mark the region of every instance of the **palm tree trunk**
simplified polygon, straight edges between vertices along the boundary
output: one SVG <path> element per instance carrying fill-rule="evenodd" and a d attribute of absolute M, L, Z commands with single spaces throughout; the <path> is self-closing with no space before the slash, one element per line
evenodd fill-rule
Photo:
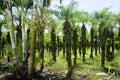
<path fill-rule="evenodd" d="M 57 52 L 59 56 L 60 48 L 60 43 L 59 36 L 57 36 Z"/>
<path fill-rule="evenodd" d="M 41 31 L 37 33 L 39 33 L 38 37 L 39 43 L 39 50 L 40 60 L 41 58 L 40 63 L 40 69 L 41 73 L 44 67 L 44 30 Z"/>
<path fill-rule="evenodd" d="M 81 57 L 81 45 L 82 47 L 81 43 L 82 45 L 81 39 L 80 37 L 79 46 L 79 53 Z"/>
<path fill-rule="evenodd" d="M 111 58 L 109 57 L 111 56 L 110 53 L 110 40 L 107 40 L 106 49 L 106 57 L 109 62 Z"/>
<path fill-rule="evenodd" d="M 21 9 L 21 20 L 22 32 L 22 49 L 23 57 L 23 61 L 27 62 L 24 60 L 28 60 L 26 59 L 27 57 L 27 53 L 26 42 L 26 38 L 25 34 L 26 36 L 25 32 L 24 19 L 24 7 L 23 2 L 22 0 Z"/>
<path fill-rule="evenodd" d="M 94 30 L 95 29 L 91 28 L 91 51 L 90 58 L 94 59 L 93 58 L 93 47 L 94 43 L 93 45 L 94 39 Z"/>
<path fill-rule="evenodd" d="M 83 64 L 85 62 L 85 58 L 86 50 L 86 29 L 84 24 L 83 23 L 82 30 L 82 35 L 81 33 L 82 37 L 82 48 L 83 60 Z"/>
<path fill-rule="evenodd" d="M 106 37 L 105 32 L 106 34 L 105 30 L 106 31 L 104 27 L 103 33 L 102 31 L 100 42 L 101 40 L 101 50 L 102 48 L 101 55 L 101 67 L 103 67 L 104 69 L 105 65 L 105 49 L 106 41 Z"/>
<path fill-rule="evenodd" d="M 52 28 L 51 33 L 51 43 L 52 55 L 53 56 L 52 60 L 56 62 L 56 39 L 55 28 Z"/>
<path fill-rule="evenodd" d="M 115 43 L 114 36 L 114 32 L 112 30 L 112 55 L 113 53 L 112 57 L 114 60 L 114 47 Z"/>
<path fill-rule="evenodd" d="M 63 36 L 63 44 L 62 42 L 63 46 L 63 57 L 65 57 L 65 49 L 66 51 L 65 46 L 65 36 Z"/>
<path fill-rule="evenodd" d="M 102 49 L 101 56 L 101 67 L 103 67 L 104 69 L 105 65 L 104 67 L 105 63 L 105 41 L 104 40 L 100 43 L 102 44 L 101 49 Z"/>
<path fill-rule="evenodd" d="M 36 31 L 35 27 L 37 26 L 33 26 L 31 30 L 31 39 L 30 43 L 31 41 L 30 48 L 30 53 L 28 61 L 28 78 L 30 78 L 30 80 L 33 76 L 34 68 L 35 70 L 34 64 L 35 60 L 36 46 Z"/>
<path fill-rule="evenodd" d="M 37 6 L 38 0 L 34 0 L 33 3 L 33 22 L 34 22 L 32 27 L 30 31 L 31 31 L 31 35 L 30 48 L 30 53 L 28 61 L 28 78 L 31 79 L 32 79 L 35 68 L 34 63 L 35 63 L 35 59 L 36 47 L 36 37 L 37 25 L 35 24 L 37 24 L 35 20 L 37 19 L 35 18 L 39 15 L 36 15 L 37 11 Z"/>
<path fill-rule="evenodd" d="M 118 34 L 119 46 L 119 51 L 120 49 L 120 27 L 119 28 Z M 118 25 L 120 26 L 120 24 Z"/>
<path fill-rule="evenodd" d="M 73 47 L 74 59 L 74 67 L 76 65 L 77 53 L 77 44 L 78 40 L 77 29 L 73 30 Z"/>
<path fill-rule="evenodd" d="M 64 24 L 64 29 L 63 27 L 65 37 L 65 41 L 66 53 L 66 58 L 68 66 L 68 72 L 66 76 L 66 80 L 69 80 L 72 74 L 72 66 L 71 53 L 71 25 L 69 21 L 67 19 Z"/>
<path fill-rule="evenodd" d="M 2 37 L 1 26 L 0 27 L 0 46 L 3 46 L 2 45 Z M 0 60 L 1 62 L 2 53 L 1 55 L 2 50 L 1 52 L 2 48 L 3 47 L 0 47 Z"/>
<path fill-rule="evenodd" d="M 94 46 L 95 50 L 95 56 L 97 56 L 98 46 L 97 34 L 96 36 L 95 34 L 95 42 Z"/>
<path fill-rule="evenodd" d="M 12 46 L 14 55 L 16 56 L 14 56 L 15 58 L 15 63 L 18 63 L 18 56 L 16 47 L 15 34 L 15 30 L 13 24 L 12 10 L 12 7 L 11 0 L 8 0 L 7 8 L 8 10 L 8 24 L 10 36 Z"/>

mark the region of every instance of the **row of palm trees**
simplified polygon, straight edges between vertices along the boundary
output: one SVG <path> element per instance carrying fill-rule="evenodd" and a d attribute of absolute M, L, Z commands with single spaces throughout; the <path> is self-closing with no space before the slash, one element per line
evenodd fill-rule
<path fill-rule="evenodd" d="M 114 27 L 116 27 L 116 24 L 119 24 L 119 18 L 114 15 L 113 13 L 109 12 L 109 9 L 107 8 L 99 12 L 95 12 L 95 14 L 89 15 L 87 12 L 83 11 L 79 11 L 75 9 L 76 5 L 75 7 L 76 2 L 71 5 L 67 7 L 61 6 L 59 8 L 61 12 L 58 12 L 54 11 L 50 12 L 48 9 L 43 8 L 39 8 L 38 1 L 39 0 L 34 0 L 32 3 L 32 0 L 20 0 L 20 2 L 16 1 L 13 0 L 14 4 L 17 4 L 18 10 L 21 14 L 17 14 L 19 15 L 18 20 L 19 21 L 18 30 L 20 37 L 21 40 L 19 44 L 21 44 L 22 48 L 22 52 L 21 52 L 23 56 L 23 63 L 28 66 L 28 78 L 32 78 L 35 68 L 35 57 L 36 51 L 38 48 L 40 59 L 40 71 L 42 71 L 44 67 L 44 51 L 46 46 L 44 45 L 46 44 L 44 39 L 45 31 L 46 28 L 51 31 L 51 44 L 50 49 L 52 53 L 52 60 L 55 61 L 57 60 L 56 56 L 56 52 L 57 46 L 61 41 L 62 45 L 64 58 L 65 56 L 68 66 L 68 72 L 66 76 L 68 80 L 71 76 L 74 68 L 77 63 L 76 58 L 77 60 L 77 51 L 78 47 L 79 49 L 80 56 L 82 53 L 83 59 L 83 64 L 86 61 L 85 56 L 87 52 L 86 53 L 86 48 L 91 45 L 91 51 L 90 58 L 94 59 L 93 52 L 93 48 L 95 48 L 95 54 L 97 57 L 97 49 L 101 47 L 101 66 L 105 68 L 105 55 L 107 56 L 110 61 L 114 58 L 114 48 L 115 40 Z M 12 47 L 15 60 L 15 64 L 18 64 L 20 61 L 18 56 L 19 56 L 17 48 L 17 44 L 18 35 L 16 38 L 14 31 L 15 31 L 14 20 L 14 16 L 12 12 L 12 4 L 11 0 L 7 0 L 7 19 L 6 24 L 8 24 L 8 26 L 11 42 Z M 57 35 L 56 30 L 59 25 L 56 23 L 60 23 L 54 19 L 65 21 L 62 29 L 61 32 L 63 32 L 63 37 L 59 35 L 58 37 Z M 51 2 L 47 0 L 43 0 L 43 7 L 48 7 L 50 3 Z M 90 32 L 87 31 L 86 23 L 91 23 L 91 25 Z M 74 55 L 74 65 L 72 65 L 72 61 L 71 57 L 72 53 L 71 50 L 73 51 Z M 32 14 L 32 18 L 31 19 L 26 17 L 28 14 L 28 12 Z M 119 28 L 118 39 L 120 43 L 120 37 L 119 39 L 120 34 L 120 30 Z M 53 18 L 52 16 L 54 12 L 57 18 Z M 29 27 L 27 31 L 24 30 L 28 27 L 24 26 L 27 24 Z M 1 13 L 5 13 L 4 8 Z M 0 40 L 2 40 L 2 36 L 0 34 Z M 112 48 L 112 54 L 110 50 L 110 48 L 111 46 Z M 78 25 L 78 24 L 82 23 L 82 26 Z M 88 38 L 88 36 L 89 35 L 92 37 Z M 60 38 L 64 40 L 62 42 Z M 89 46 L 88 43 L 89 43 L 91 44 Z M 60 46 L 58 46 L 58 50 Z M 56 40 L 58 38 L 58 43 L 57 40 Z M 89 41 L 88 39 L 90 39 L 90 42 Z M 18 8 L 21 7 L 21 9 Z M 28 11 L 31 10 L 30 12 Z"/>

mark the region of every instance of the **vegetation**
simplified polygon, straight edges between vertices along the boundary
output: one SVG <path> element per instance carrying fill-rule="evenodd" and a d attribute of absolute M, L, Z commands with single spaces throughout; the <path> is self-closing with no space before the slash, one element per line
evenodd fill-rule
<path fill-rule="evenodd" d="M 109 80 L 112 79 L 119 80 L 120 75 L 120 71 L 119 67 L 120 65 L 119 60 L 120 54 L 119 56 L 120 46 L 120 14 L 115 14 L 109 11 L 109 8 L 106 8 L 100 11 L 97 11 L 91 14 L 87 12 L 78 10 L 77 7 L 78 3 L 73 0 L 69 6 L 59 6 L 57 11 L 49 9 L 52 0 L 42 0 L 43 5 L 38 4 L 38 0 L 19 0 L 21 1 L 11 0 L 1 0 L 2 2 L 0 6 L 0 15 L 4 16 L 3 20 L 0 19 L 0 79 L 5 80 L 3 79 L 12 80 L 50 80 L 48 79 L 55 80 L 98 80 L 105 79 Z M 16 7 L 17 13 L 14 12 L 13 7 Z M 104 75 L 100 74 L 97 74 L 104 71 Z M 62 0 L 60 0 L 60 4 L 62 4 Z M 5 73 L 8 75 L 3 75 Z M 119 27 L 116 26 L 119 25 Z"/>

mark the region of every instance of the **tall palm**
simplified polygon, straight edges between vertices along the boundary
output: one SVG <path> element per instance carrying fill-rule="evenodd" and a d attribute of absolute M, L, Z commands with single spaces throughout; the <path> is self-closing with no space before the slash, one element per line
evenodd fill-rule
<path fill-rule="evenodd" d="M 38 15 L 36 14 L 40 12 L 37 11 L 38 6 L 37 2 L 38 3 L 37 1 L 39 0 L 34 0 L 33 3 L 33 20 L 34 24 L 33 22 L 30 32 L 31 30 L 31 34 L 30 47 L 30 54 L 28 60 L 28 78 L 31 79 L 32 79 L 35 68 L 35 64 L 34 66 L 35 60 L 36 46 L 36 32 L 38 28 L 36 24 L 37 24 L 37 21 L 36 20 Z"/>
<path fill-rule="evenodd" d="M 85 58 L 86 50 L 86 28 L 84 24 L 83 23 L 82 27 L 81 31 L 82 29 L 81 36 L 82 43 L 81 46 L 82 44 L 82 48 L 83 60 L 83 64 L 85 62 Z"/>
<path fill-rule="evenodd" d="M 37 30 L 38 34 L 38 38 L 39 46 L 38 45 L 39 50 L 40 62 L 40 70 L 41 72 L 44 68 L 44 42 L 45 44 L 44 37 L 44 31 L 46 27 L 47 26 L 48 26 L 50 20 L 49 19 L 50 17 L 49 10 L 44 9 L 46 8 L 41 8 L 40 10 L 40 14 L 38 20 L 38 25 L 39 29 Z"/>
<path fill-rule="evenodd" d="M 60 7 L 61 11 L 61 16 L 64 16 L 62 18 L 66 19 L 65 20 L 63 29 L 64 35 L 63 39 L 64 39 L 65 48 L 66 52 L 66 58 L 68 66 L 68 72 L 66 76 L 67 80 L 68 79 L 71 77 L 72 71 L 72 66 L 71 53 L 71 30 L 72 30 L 70 21 L 69 21 L 71 14 L 71 10 L 69 6 L 67 7 L 60 6 L 62 7 Z"/>
<path fill-rule="evenodd" d="M 97 49 L 98 43 L 97 36 L 98 34 L 97 33 L 99 21 L 96 19 L 95 20 L 95 16 L 92 14 L 89 15 L 89 20 L 91 24 L 90 34 L 91 36 L 91 51 L 90 58 L 93 58 L 93 50 L 95 47 L 95 54 L 97 57 Z"/>
<path fill-rule="evenodd" d="M 51 23 L 51 44 L 52 56 L 53 56 L 52 60 L 56 62 L 56 48 L 57 50 L 56 46 L 57 48 L 56 43 L 56 37 L 55 28 L 56 26 L 55 23 L 56 25 L 55 21 L 51 21 L 52 25 Z"/>
<path fill-rule="evenodd" d="M 83 11 L 81 11 L 80 20 L 82 24 L 81 31 L 81 38 L 80 36 L 81 43 L 81 47 L 82 45 L 81 49 L 83 56 L 83 64 L 85 61 L 85 57 L 87 44 L 87 36 L 86 38 L 87 34 L 87 30 L 85 24 L 87 21 L 88 23 L 88 13 Z"/>
<path fill-rule="evenodd" d="M 18 35 L 20 35 L 22 36 L 18 39 L 21 39 L 22 43 L 22 51 L 23 59 L 23 63 L 24 61 L 26 65 L 27 59 L 27 55 L 28 57 L 27 50 L 27 45 L 25 44 L 27 44 L 26 40 L 27 42 L 27 38 L 26 34 L 27 36 L 25 29 L 26 28 L 25 23 L 26 25 L 25 20 L 27 16 L 26 17 L 28 9 L 33 5 L 32 0 L 21 0 L 19 1 L 13 0 L 14 4 L 15 5 L 12 5 L 16 7 L 18 12 L 17 16 L 14 15 L 15 18 L 18 22 L 19 20 L 19 26 L 16 28 L 19 30 Z M 21 33 L 22 34 L 19 33 L 20 31 Z"/>
<path fill-rule="evenodd" d="M 35 64 L 34 66 L 35 60 L 36 46 L 36 32 L 40 30 L 38 29 L 41 29 L 40 33 L 41 32 L 43 31 L 44 33 L 44 28 L 42 27 L 46 26 L 45 23 L 46 21 L 44 20 L 48 19 L 45 17 L 49 17 L 47 16 L 42 15 L 45 13 L 42 14 L 42 10 L 39 8 L 38 4 L 38 0 L 34 0 L 33 3 L 33 12 L 32 16 L 33 14 L 33 19 L 32 19 L 34 23 L 32 23 L 32 26 L 30 31 L 31 33 L 30 48 L 30 55 L 28 59 L 28 76 L 30 79 L 34 76 L 33 75 L 35 68 Z M 44 59 L 43 61 L 44 57 L 43 59 L 44 56 L 44 53 L 43 53 L 39 55 L 42 55 L 42 65 L 43 63 Z M 42 36 L 40 34 L 39 36 L 41 36 L 42 38 L 45 38 L 43 37 L 42 37 L 43 36 L 43 33 Z M 44 18 L 42 18 L 43 16 Z"/>
<path fill-rule="evenodd" d="M 10 36 L 12 46 L 14 55 L 15 55 L 15 63 L 18 63 L 18 56 L 16 46 L 15 33 L 15 28 L 13 24 L 12 10 L 12 2 L 13 1 L 9 0 L 7 2 L 8 16 L 8 25 Z"/>
<path fill-rule="evenodd" d="M 100 20 L 99 29 L 99 36 L 102 53 L 101 51 L 101 67 L 105 67 L 105 51 L 107 36 L 110 34 L 107 33 L 108 29 L 113 29 L 110 27 L 111 17 L 112 13 L 110 11 L 109 13 L 109 8 L 106 8 L 102 10 L 101 11 L 96 13 L 96 19 Z M 106 22 L 106 20 L 107 20 L 107 21 Z M 108 53 L 107 52 L 107 54 L 108 54 Z"/>
<path fill-rule="evenodd" d="M 66 57 L 66 58 L 68 65 L 68 72 L 66 76 L 67 80 L 68 79 L 71 77 L 72 71 L 72 66 L 71 53 L 71 44 L 72 38 L 71 40 L 72 36 L 71 33 L 72 35 L 72 26 L 70 22 L 70 20 L 74 13 L 74 9 L 76 5 L 76 2 L 72 2 L 69 6 L 66 7 L 60 6 L 60 11 L 61 9 L 60 16 L 61 18 L 65 19 L 63 30 L 64 34 L 63 41 L 65 45 Z M 76 54 L 75 56 L 77 56 Z"/>
<path fill-rule="evenodd" d="M 63 29 L 65 37 L 65 41 L 66 53 L 66 58 L 68 66 L 68 72 L 66 76 L 67 80 L 68 79 L 71 77 L 72 71 L 72 67 L 71 54 L 71 25 L 69 21 L 67 19 L 64 24 L 64 28 Z"/>
<path fill-rule="evenodd" d="M 74 59 L 74 65 L 76 65 L 77 53 L 77 48 L 78 38 L 77 29 L 76 27 L 73 31 L 72 42 L 73 40 L 73 47 Z"/>

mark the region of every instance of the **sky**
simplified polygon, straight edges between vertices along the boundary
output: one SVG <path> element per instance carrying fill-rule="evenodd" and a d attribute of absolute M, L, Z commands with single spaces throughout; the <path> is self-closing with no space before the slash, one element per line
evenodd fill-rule
<path fill-rule="evenodd" d="M 117 13 L 120 12 L 120 0 L 74 0 L 77 1 L 79 5 L 78 8 L 80 10 L 84 10 L 91 13 L 92 12 L 101 10 L 107 7 L 110 7 L 111 5 L 110 11 L 115 12 L 113 13 Z M 63 0 L 62 4 L 65 5 L 69 5 L 69 3 L 73 0 Z M 55 5 L 59 5 L 59 0 L 53 0 L 52 5 L 53 8 Z"/>
<path fill-rule="evenodd" d="M 120 12 L 120 0 L 74 0 L 76 1 L 77 1 L 79 6 L 78 7 L 79 10 L 84 10 L 91 13 L 95 11 L 98 11 L 103 9 L 107 7 L 110 7 L 111 5 L 110 11 L 115 12 L 113 13 L 117 13 Z M 52 0 L 51 6 L 52 8 L 56 8 L 56 5 L 60 5 L 60 0 Z M 63 0 L 62 5 L 66 6 L 70 4 L 71 1 L 74 1 L 72 0 Z M 0 20 L 4 18 L 1 14 L 0 16 Z"/>

